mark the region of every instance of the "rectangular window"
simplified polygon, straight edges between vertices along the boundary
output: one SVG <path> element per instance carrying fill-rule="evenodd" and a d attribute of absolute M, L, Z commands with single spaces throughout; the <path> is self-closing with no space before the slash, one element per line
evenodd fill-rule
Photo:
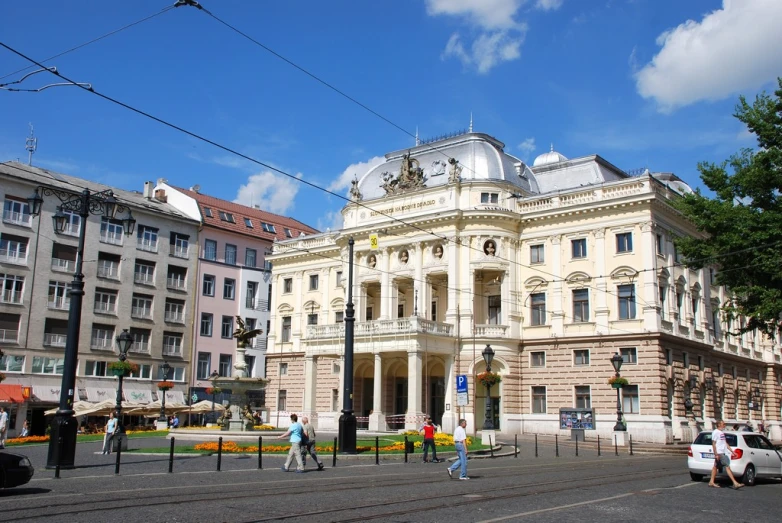
<path fill-rule="evenodd" d="M 281 340 L 283 342 L 291 342 L 291 316 L 282 316 Z"/>
<path fill-rule="evenodd" d="M 68 310 L 70 306 L 70 283 L 51 280 L 49 283 L 48 300 L 48 307 L 51 309 Z"/>
<path fill-rule="evenodd" d="M 335 323 L 343 323 L 344 321 L 344 311 L 336 311 L 335 314 Z"/>
<path fill-rule="evenodd" d="M 246 227 L 250 228 L 254 228 L 253 224 L 250 218 L 245 217 L 244 220 Z"/>
<path fill-rule="evenodd" d="M 665 254 L 664 251 L 664 240 L 662 234 L 656 234 L 656 250 L 657 254 L 662 256 Z"/>
<path fill-rule="evenodd" d="M 585 237 L 584 238 L 571 240 L 572 254 L 572 258 L 583 258 L 587 257 L 587 245 Z"/>
<path fill-rule="evenodd" d="M 65 228 L 62 233 L 68 235 L 75 236 L 79 236 L 80 232 L 81 222 L 81 217 L 73 211 L 65 210 L 64 209 L 63 213 L 66 217 L 66 223 Z"/>
<path fill-rule="evenodd" d="M 210 375 L 211 371 L 210 367 L 211 363 L 211 354 L 204 352 L 199 352 L 197 362 L 197 379 L 202 380 L 207 379 Z"/>
<path fill-rule="evenodd" d="M 24 284 L 24 277 L 8 274 L 0 274 L 0 303 L 17 304 L 22 304 L 22 300 Z"/>
<path fill-rule="evenodd" d="M 278 392 L 277 411 L 287 411 L 287 390 L 279 390 Z"/>
<path fill-rule="evenodd" d="M 341 271 L 336 271 L 336 286 L 338 287 L 342 287 L 343 285 L 343 272 Z"/>
<path fill-rule="evenodd" d="M 658 286 L 658 290 L 660 301 L 660 315 L 661 319 L 666 319 L 666 302 L 667 286 Z"/>
<path fill-rule="evenodd" d="M 317 325 L 318 323 L 318 314 L 308 314 L 307 317 L 307 325 Z"/>
<path fill-rule="evenodd" d="M 574 358 L 574 365 L 579 366 L 588 366 L 590 363 L 590 353 L 588 349 L 573 350 Z"/>
<path fill-rule="evenodd" d="M 309 290 L 318 290 L 318 275 L 310 275 L 309 278 Z"/>
<path fill-rule="evenodd" d="M 28 238 L 3 233 L 0 239 L 0 262 L 4 262 L 23 265 L 27 263 Z"/>
<path fill-rule="evenodd" d="M 236 265 L 237 253 L 237 249 L 236 245 L 226 244 L 225 247 L 225 263 L 231 265 Z"/>
<path fill-rule="evenodd" d="M 213 214 L 211 208 L 207 207 L 204 207 L 203 209 L 205 217 L 213 218 Z"/>
<path fill-rule="evenodd" d="M 122 245 L 122 239 L 124 231 L 121 220 L 111 219 L 104 216 L 101 218 L 100 239 L 101 242 L 117 245 Z"/>
<path fill-rule="evenodd" d="M 704 358 L 703 356 L 698 356 L 698 369 L 701 370 L 701 371 L 705 369 Z"/>
<path fill-rule="evenodd" d="M 203 295 L 208 296 L 215 296 L 215 275 L 209 275 L 205 274 L 203 277 L 203 284 L 202 289 Z"/>
<path fill-rule="evenodd" d="M 117 292 L 105 289 L 96 289 L 94 304 L 94 312 L 106 314 L 115 314 L 116 312 Z"/>
<path fill-rule="evenodd" d="M 621 285 L 617 287 L 618 294 L 619 319 L 635 319 L 636 314 L 635 290 L 634 285 Z"/>
<path fill-rule="evenodd" d="M 283 281 L 283 293 L 292 293 L 292 278 L 285 278 Z"/>
<path fill-rule="evenodd" d="M 575 407 L 585 409 L 591 409 L 591 397 L 590 386 L 575 386 Z"/>
<path fill-rule="evenodd" d="M 573 291 L 573 322 L 589 322 L 589 293 L 588 289 L 577 289 Z"/>
<path fill-rule="evenodd" d="M 221 337 L 225 339 L 231 339 L 233 332 L 233 324 L 234 318 L 231 316 L 222 316 L 221 329 Z"/>
<path fill-rule="evenodd" d="M 721 338 L 721 332 L 720 319 L 719 310 L 712 310 L 712 326 L 714 333 L 715 338 Z"/>
<path fill-rule="evenodd" d="M 672 349 L 666 349 L 666 364 L 668 365 L 672 365 L 673 363 L 673 353 Z"/>
<path fill-rule="evenodd" d="M 245 254 L 245 258 L 244 267 L 256 268 L 257 253 L 256 249 L 247 248 Z"/>
<path fill-rule="evenodd" d="M 182 345 L 183 337 L 181 333 L 172 333 L 164 332 L 163 341 L 163 355 L 182 356 Z"/>
<path fill-rule="evenodd" d="M 146 329 L 130 328 L 130 334 L 133 338 L 133 342 L 130 349 L 131 352 L 144 353 L 149 353 L 150 347 L 151 329 Z"/>
<path fill-rule="evenodd" d="M 10 199 L 7 197 L 4 202 L 3 221 L 17 225 L 27 226 L 31 226 L 31 218 L 29 206 L 26 202 Z"/>
<path fill-rule="evenodd" d="M 365 310 L 365 315 L 366 321 L 370 321 L 374 319 L 373 311 L 373 307 L 372 306 L 368 306 Z"/>
<path fill-rule="evenodd" d="M 120 257 L 101 252 L 99 252 L 97 263 L 97 276 L 102 278 L 113 279 L 119 279 L 119 267 Z"/>
<path fill-rule="evenodd" d="M 405 316 L 405 312 L 404 305 L 405 304 L 401 303 L 397 305 L 397 318 L 404 318 Z"/>
<path fill-rule="evenodd" d="M 213 314 L 209 313 L 202 313 L 201 316 L 200 328 L 200 332 L 201 336 L 205 336 L 209 337 L 212 336 L 213 328 Z"/>
<path fill-rule="evenodd" d="M 339 410 L 339 390 L 337 389 L 332 389 L 331 401 L 332 407 L 332 411 L 336 411 L 335 412 Z"/>
<path fill-rule="evenodd" d="M 189 243 L 189 236 L 174 232 L 170 232 L 170 254 L 175 257 L 186 258 L 188 257 Z"/>
<path fill-rule="evenodd" d="M 114 331 L 114 327 L 109 325 L 104 325 L 94 324 L 92 330 L 91 349 L 98 350 L 113 350 Z"/>
<path fill-rule="evenodd" d="M 100 376 L 98 377 L 106 376 L 107 366 L 107 362 L 103 361 L 95 361 L 87 360 L 85 366 L 85 375 L 88 376 Z"/>
<path fill-rule="evenodd" d="M 497 325 L 501 324 L 502 319 L 501 316 L 501 295 L 491 295 L 487 297 L 488 313 L 488 323 Z"/>
<path fill-rule="evenodd" d="M 152 296 L 134 294 L 132 298 L 132 305 L 131 316 L 135 318 L 148 319 L 152 319 L 152 302 L 153 304 Z"/>
<path fill-rule="evenodd" d="M 166 283 L 167 288 L 175 290 L 184 291 L 186 290 L 187 273 L 187 268 L 171 265 L 169 265 L 167 274 Z"/>
<path fill-rule="evenodd" d="M 137 248 L 141 250 L 152 252 L 157 252 L 158 246 L 158 230 L 159 229 L 143 225 L 138 226 L 137 239 Z"/>
<path fill-rule="evenodd" d="M 232 357 L 230 354 L 220 354 L 219 359 L 219 367 L 218 372 L 220 376 L 226 377 L 231 375 Z"/>
<path fill-rule="evenodd" d="M 498 193 L 493 193 L 483 192 L 485 193 L 481 193 L 481 203 L 494 203 L 494 204 L 498 203 Z"/>
<path fill-rule="evenodd" d="M 623 414 L 639 414 L 639 389 L 638 385 L 626 385 L 621 390 L 623 410 Z"/>
<path fill-rule="evenodd" d="M 546 325 L 546 298 L 545 293 L 537 293 L 530 296 L 531 319 L 530 324 L 534 326 L 539 325 Z"/>
<path fill-rule="evenodd" d="M 546 356 L 544 351 L 535 351 L 530 353 L 530 367 L 545 367 Z"/>
<path fill-rule="evenodd" d="M 637 350 L 634 346 L 629 348 L 620 348 L 620 355 L 622 356 L 624 364 L 638 364 L 637 357 Z"/>
<path fill-rule="evenodd" d="M 185 302 L 182 300 L 178 300 L 167 298 L 165 302 L 165 308 L 164 319 L 166 322 L 177 323 L 184 323 L 184 314 Z"/>
<path fill-rule="evenodd" d="M 265 232 L 273 233 L 277 233 L 274 225 L 269 223 L 261 222 L 262 228 Z"/>
<path fill-rule="evenodd" d="M 235 223 L 235 221 L 234 216 L 230 213 L 222 211 L 219 211 L 219 215 L 221 220 L 224 221 L 231 223 Z"/>
<path fill-rule="evenodd" d="M 279 376 L 283 376 L 288 374 L 288 364 L 286 363 L 280 363 L 279 366 Z"/>
<path fill-rule="evenodd" d="M 246 301 L 245 306 L 249 309 L 256 309 L 257 296 L 258 292 L 258 282 L 248 281 L 246 291 Z M 261 304 L 257 304 L 259 306 Z"/>
<path fill-rule="evenodd" d="M 20 373 L 23 371 L 24 367 L 25 356 L 11 355 L 5 355 L 0 358 L 0 371 L 5 372 Z"/>
<path fill-rule="evenodd" d="M 134 282 L 143 285 L 154 285 L 154 281 L 155 263 L 137 260 L 135 263 L 134 272 Z"/>
<path fill-rule="evenodd" d="M 216 261 L 217 257 L 217 243 L 215 240 L 211 240 L 207 239 L 204 244 L 204 258 L 212 261 Z"/>
<path fill-rule="evenodd" d="M 288 228 L 284 228 L 284 233 L 287 238 L 292 238 L 293 236 L 291 230 Z"/>
<path fill-rule="evenodd" d="M 431 316 L 431 320 L 433 321 L 437 321 L 437 301 L 433 300 L 430 305 Z"/>
<path fill-rule="evenodd" d="M 225 278 L 224 283 L 223 298 L 232 300 L 235 299 L 235 279 Z"/>
<path fill-rule="evenodd" d="M 676 302 L 678 321 L 679 324 L 682 324 L 683 319 L 683 293 L 677 290 L 676 295 Z"/>
<path fill-rule="evenodd" d="M 531 391 L 532 403 L 532 412 L 538 414 L 546 414 L 546 386 L 534 386 Z"/>
<path fill-rule="evenodd" d="M 64 368 L 64 358 L 37 357 L 33 357 L 32 369 L 32 373 L 37 374 L 55 374 L 62 375 Z"/>
<path fill-rule="evenodd" d="M 537 263 L 544 263 L 545 259 L 545 254 L 544 245 L 534 245 L 530 246 L 530 263 L 534 264 Z"/>
<path fill-rule="evenodd" d="M 632 241 L 632 233 L 620 233 L 616 234 L 617 253 L 632 252 L 633 248 Z"/>

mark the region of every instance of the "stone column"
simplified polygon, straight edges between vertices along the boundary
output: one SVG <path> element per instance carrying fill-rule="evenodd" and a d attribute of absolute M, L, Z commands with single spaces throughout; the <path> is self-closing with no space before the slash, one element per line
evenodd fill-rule
<path fill-rule="evenodd" d="M 291 320 L 291 334 L 292 348 L 293 352 L 297 352 L 301 351 L 301 340 L 304 329 L 303 322 L 306 314 L 303 310 L 304 304 L 302 297 L 306 291 L 303 282 L 303 271 L 296 271 L 293 280 L 293 294 L 296 298 L 293 314 Z"/>
<path fill-rule="evenodd" d="M 642 298 L 642 303 L 637 304 L 641 306 L 645 328 L 651 332 L 658 332 L 660 328 L 658 309 L 658 293 L 656 239 L 654 224 L 652 221 L 642 224 L 641 229 L 642 230 L 640 246 L 642 259 L 643 259 L 642 266 L 648 268 L 654 268 L 655 270 L 651 272 L 646 272 L 641 275 L 641 279 L 643 282 L 643 289 L 639 289 L 639 294 Z"/>
<path fill-rule="evenodd" d="M 762 385 L 763 389 L 763 415 L 766 422 L 766 428 L 770 440 L 775 441 L 782 440 L 782 421 L 780 418 L 780 404 L 781 398 L 773 363 L 767 363 L 765 376 Z"/>
<path fill-rule="evenodd" d="M 381 269 L 381 281 L 380 312 L 379 319 L 384 320 L 392 319 L 391 303 L 392 297 L 390 266 L 390 253 L 388 248 L 377 251 L 378 263 Z"/>
<path fill-rule="evenodd" d="M 597 333 L 607 334 L 609 330 L 608 324 L 610 311 L 607 305 L 608 278 L 600 278 L 595 281 L 596 291 L 592 293 L 595 304 L 595 329 Z M 595 240 L 595 255 L 594 274 L 601 275 L 605 275 L 606 268 L 605 257 L 606 253 L 605 238 L 605 229 L 601 229 L 594 230 Z"/>
<path fill-rule="evenodd" d="M 405 419 L 405 429 L 410 430 L 417 430 L 420 426 L 420 419 L 417 418 L 422 415 L 422 387 L 423 383 L 422 366 L 422 360 L 420 352 L 413 350 L 408 353 L 408 406 Z"/>
<path fill-rule="evenodd" d="M 419 316 L 426 318 L 426 312 L 428 309 L 428 305 L 425 300 L 427 286 L 424 280 L 423 269 L 423 246 L 419 241 L 415 246 L 411 260 L 414 260 L 415 265 L 414 270 L 414 283 L 413 302 L 410 311 L 411 316 L 417 310 Z"/>
<path fill-rule="evenodd" d="M 304 372 L 305 376 L 304 389 L 303 414 L 308 415 L 315 425 L 317 422 L 316 401 L 317 385 L 317 361 L 315 357 L 309 354 L 305 356 L 305 365 Z"/>
<path fill-rule="evenodd" d="M 454 361 L 454 357 L 449 355 L 444 357 L 445 374 L 445 401 L 446 405 L 450 405 L 450 409 L 444 411 L 443 415 L 441 428 L 444 433 L 452 434 L 458 423 L 458 419 L 455 389 L 456 371 Z"/>
<path fill-rule="evenodd" d="M 459 251 L 457 241 L 460 239 L 457 237 L 452 237 L 448 243 L 443 246 L 447 251 L 448 274 L 447 289 L 447 306 L 446 310 L 445 321 L 453 325 L 457 324 L 457 310 L 459 295 L 457 288 L 459 284 L 458 275 L 459 262 L 458 261 Z"/>
<path fill-rule="evenodd" d="M 374 355 L 374 381 L 373 386 L 374 390 L 373 407 L 373 411 L 369 417 L 369 430 L 378 431 L 387 431 L 386 418 L 383 412 L 383 395 L 382 397 L 383 388 L 382 356 L 379 353 Z"/>
<path fill-rule="evenodd" d="M 552 269 L 553 281 L 550 285 L 551 290 L 547 297 L 547 301 L 546 305 L 548 318 L 545 320 L 551 323 L 551 334 L 558 336 L 564 336 L 564 325 L 565 313 L 563 310 L 563 285 L 561 277 L 562 269 L 562 256 L 561 235 L 555 235 L 551 237 L 552 253 L 552 261 L 551 265 Z"/>

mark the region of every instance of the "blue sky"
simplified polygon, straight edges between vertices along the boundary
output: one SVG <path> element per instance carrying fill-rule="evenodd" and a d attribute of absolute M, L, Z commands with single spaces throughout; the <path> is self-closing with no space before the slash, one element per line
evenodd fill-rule
<path fill-rule="evenodd" d="M 782 15 L 782 2 L 775 0 L 462 0 L 294 1 L 206 0 L 200 3 L 212 13 L 367 106 L 410 133 L 428 137 L 467 128 L 472 112 L 475 130 L 503 140 L 509 153 L 530 161 L 553 146 L 568 158 L 597 153 L 621 168 L 671 171 L 698 187 L 698 161 L 720 161 L 755 141 L 732 115 L 739 93 L 752 98 L 762 90 L 773 91 L 776 77 L 782 75 L 782 34 L 776 26 Z M 414 145 L 412 137 L 331 90 L 193 7 L 177 8 L 47 63 L 77 82 L 89 82 L 98 91 L 308 181 L 344 194 L 354 173 L 360 176 L 385 153 Z M 24 143 L 32 122 L 39 141 L 33 164 L 128 189 L 142 190 L 143 181 L 163 178 L 179 186 L 201 185 L 201 192 L 292 216 L 317 228 L 334 227 L 342 201 L 131 112 L 74 87 L 58 87 L 35 93 L 0 91 L 0 161 L 27 158 Z M 4 2 L 0 8 L 0 42 L 40 60 L 174 5 L 174 1 Z M 0 47 L 0 77 L 30 64 Z M 35 88 L 58 80 L 46 72 L 29 77 L 21 86 Z M 19 79 L 23 72 L 0 79 L 0 83 Z"/>

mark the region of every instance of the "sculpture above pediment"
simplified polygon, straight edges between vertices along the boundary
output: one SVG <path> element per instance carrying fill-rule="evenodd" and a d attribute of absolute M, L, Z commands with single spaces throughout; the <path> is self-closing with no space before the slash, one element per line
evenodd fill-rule
<path fill-rule="evenodd" d="M 426 178 L 418 160 L 410 157 L 410 152 L 403 155 L 399 174 L 395 178 L 390 172 L 383 172 L 382 175 L 383 184 L 380 185 L 385 191 L 386 195 L 394 195 L 421 189 L 426 187 Z"/>

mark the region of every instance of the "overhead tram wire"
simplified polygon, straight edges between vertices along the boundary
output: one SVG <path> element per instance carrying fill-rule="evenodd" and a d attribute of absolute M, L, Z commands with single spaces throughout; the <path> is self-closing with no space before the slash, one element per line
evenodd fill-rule
<path fill-rule="evenodd" d="M 234 155 L 278 173 L 291 179 L 320 191 L 389 219 L 449 243 L 461 244 L 460 239 L 451 239 L 447 237 L 425 229 L 414 224 L 375 209 L 360 201 L 355 201 L 304 179 L 295 176 L 272 165 L 268 164 L 202 136 L 170 122 L 97 91 L 93 87 L 80 84 L 68 78 L 58 71 L 47 69 L 48 72 L 80 88 L 101 98 L 191 137 Z M 567 282 L 566 279 L 544 270 L 539 267 L 528 265 L 495 255 L 495 259 L 554 278 L 551 282 Z M 0 46 L 42 68 L 46 69 L 41 63 L 0 41 Z M 618 293 L 592 286 L 586 285 L 585 287 L 617 297 Z M 466 248 L 483 254 L 481 249 L 466 244 Z M 644 304 L 649 305 L 645 300 L 641 299 Z"/>
<path fill-rule="evenodd" d="M 101 36 L 97 37 L 59 53 L 40 61 L 42 64 L 87 46 L 91 44 L 118 33 L 156 17 L 183 4 L 177 3 L 177 4 L 166 7 L 155 13 L 133 22 L 111 31 Z M 33 67 L 34 66 L 30 65 L 4 75 L 0 76 L 0 80 L 25 71 Z"/>

